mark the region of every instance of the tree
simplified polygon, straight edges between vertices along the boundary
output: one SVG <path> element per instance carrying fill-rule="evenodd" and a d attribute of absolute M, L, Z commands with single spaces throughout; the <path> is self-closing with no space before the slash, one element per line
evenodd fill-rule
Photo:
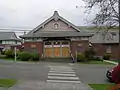
<path fill-rule="evenodd" d="M 99 26 L 101 27 L 102 26 L 106 26 L 108 30 L 109 29 L 110 29 L 119 25 L 119 12 L 118 8 L 119 10 L 118 5 L 119 3 L 117 2 L 120 2 L 119 0 L 82 0 L 85 1 L 87 3 L 86 6 L 89 12 L 90 11 L 96 6 L 98 7 L 98 13 L 96 13 L 96 15 L 94 19 L 92 20 L 92 24 L 96 24 L 94 25 Z"/>
<path fill-rule="evenodd" d="M 87 3 L 86 6 L 89 12 L 90 11 L 95 7 L 93 6 L 97 6 L 98 8 L 98 12 L 95 17 L 92 21 L 92 23 L 99 27 L 104 26 L 106 26 L 106 31 L 108 31 L 108 30 L 117 26 L 118 27 L 119 25 L 119 49 L 120 47 L 120 0 L 82 0 L 85 1 Z M 119 54 L 119 58 L 120 60 L 120 56 Z M 119 52 L 120 54 L 120 49 Z"/>

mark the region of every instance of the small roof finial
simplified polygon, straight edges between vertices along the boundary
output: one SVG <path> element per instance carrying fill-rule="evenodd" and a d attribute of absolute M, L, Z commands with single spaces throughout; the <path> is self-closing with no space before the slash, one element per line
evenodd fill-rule
<path fill-rule="evenodd" d="M 59 15 L 58 12 L 59 11 L 54 11 L 54 15 Z"/>
<path fill-rule="evenodd" d="M 54 11 L 54 15 L 53 16 L 55 21 L 57 21 L 59 16 L 58 11 Z"/>

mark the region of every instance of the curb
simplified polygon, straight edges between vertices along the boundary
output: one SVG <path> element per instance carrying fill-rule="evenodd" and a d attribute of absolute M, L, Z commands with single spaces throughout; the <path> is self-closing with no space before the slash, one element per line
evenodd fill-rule
<path fill-rule="evenodd" d="M 113 64 L 118 65 L 118 63 L 113 61 L 105 60 L 102 61 L 107 62 Z"/>

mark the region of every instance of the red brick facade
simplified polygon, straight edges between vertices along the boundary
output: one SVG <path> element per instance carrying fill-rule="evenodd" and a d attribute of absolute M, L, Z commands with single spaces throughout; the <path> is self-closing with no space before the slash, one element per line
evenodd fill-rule
<path fill-rule="evenodd" d="M 112 51 L 111 55 L 112 57 L 111 58 L 119 60 L 120 58 L 119 54 L 120 56 L 119 51 L 120 50 L 118 45 L 113 45 L 112 47 Z"/>
<path fill-rule="evenodd" d="M 26 42 L 22 45 L 24 45 L 24 50 L 27 51 L 32 52 L 36 52 L 40 54 L 41 56 L 43 53 L 43 42 Z"/>
<path fill-rule="evenodd" d="M 106 49 L 104 45 L 100 43 L 96 43 L 92 44 L 92 45 L 95 51 L 97 56 L 103 56 L 103 53 L 107 52 L 106 51 Z"/>
<path fill-rule="evenodd" d="M 93 43 L 92 45 L 96 52 L 96 56 L 103 56 L 105 54 L 108 47 L 109 46 L 111 46 L 111 54 L 110 52 L 111 56 L 111 59 L 117 59 L 118 61 L 119 57 L 119 53 L 118 55 L 119 48 L 118 44 L 104 45 L 106 44 L 97 43 Z M 75 56 L 76 54 L 77 51 L 79 54 L 79 52 L 82 53 L 87 49 L 89 48 L 89 41 L 87 40 L 82 40 L 80 41 L 71 41 L 70 46 L 71 53 Z M 24 45 L 24 50 L 27 51 L 32 52 L 36 52 L 40 54 L 40 55 L 44 54 L 44 47 L 43 42 L 26 42 L 22 45 Z"/>
<path fill-rule="evenodd" d="M 70 46 L 72 54 L 75 55 L 77 50 L 78 53 L 79 52 L 83 53 L 85 50 L 89 48 L 89 44 L 88 40 L 84 40 L 80 41 L 71 41 L 71 46 Z"/>
<path fill-rule="evenodd" d="M 119 60 L 119 45 L 117 44 L 104 44 L 98 43 L 94 43 L 92 44 L 96 52 L 97 57 L 98 56 L 102 56 L 106 53 L 108 52 L 106 52 L 108 47 L 111 46 L 111 54 L 110 52 L 111 56 L 111 59 L 115 59 Z"/>

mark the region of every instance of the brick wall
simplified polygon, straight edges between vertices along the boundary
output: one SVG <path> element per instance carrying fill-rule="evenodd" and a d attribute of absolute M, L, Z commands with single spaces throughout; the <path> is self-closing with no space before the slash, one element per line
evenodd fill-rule
<path fill-rule="evenodd" d="M 71 41 L 71 46 L 70 46 L 72 54 L 75 55 L 77 50 L 78 53 L 79 52 L 83 53 L 85 50 L 89 48 L 89 44 L 88 40 L 84 40 L 80 41 Z"/>
<path fill-rule="evenodd" d="M 96 43 L 92 44 L 92 45 L 95 51 L 97 56 L 103 56 L 103 52 L 104 54 L 106 52 L 106 48 L 103 44 L 99 43 Z"/>
<path fill-rule="evenodd" d="M 41 56 L 43 52 L 43 42 L 26 42 L 22 45 L 24 46 L 24 50 L 30 52 L 36 52 L 40 54 Z"/>
<path fill-rule="evenodd" d="M 103 56 L 105 54 L 108 47 L 109 46 L 111 46 L 111 54 L 110 52 L 111 56 L 111 59 L 119 59 L 119 48 L 118 44 L 107 44 L 107 45 L 99 43 L 96 43 L 92 44 L 96 52 L 96 55 L 99 56 Z"/>

